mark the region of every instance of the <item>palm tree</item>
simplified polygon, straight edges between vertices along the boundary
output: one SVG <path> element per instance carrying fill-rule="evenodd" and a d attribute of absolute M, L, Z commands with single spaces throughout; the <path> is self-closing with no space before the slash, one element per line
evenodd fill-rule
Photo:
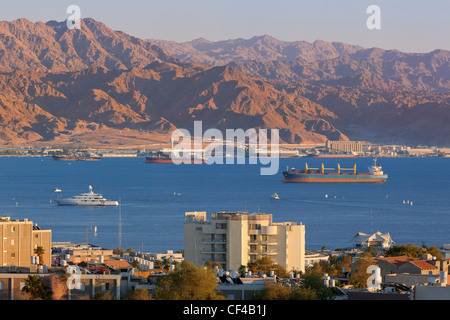
<path fill-rule="evenodd" d="M 38 247 L 34 250 L 34 252 L 39 258 L 39 264 L 42 265 L 44 264 L 44 261 L 43 256 L 45 252 L 44 248 L 40 246 L 36 246 Z"/>
<path fill-rule="evenodd" d="M 162 261 L 160 260 L 155 260 L 154 263 L 154 268 L 157 269 L 162 269 L 163 265 Z"/>
<path fill-rule="evenodd" d="M 45 284 L 43 280 L 34 275 L 29 275 L 27 279 L 25 281 L 25 286 L 23 287 L 21 291 L 30 294 L 32 300 L 51 300 L 52 294 L 52 292 L 50 288 Z"/>
<path fill-rule="evenodd" d="M 132 267 L 135 269 L 141 269 L 141 265 L 135 258 L 132 263 Z"/>

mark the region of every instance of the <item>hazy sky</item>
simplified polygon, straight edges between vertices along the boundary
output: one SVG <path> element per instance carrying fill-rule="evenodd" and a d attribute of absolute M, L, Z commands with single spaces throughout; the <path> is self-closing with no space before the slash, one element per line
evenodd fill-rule
<path fill-rule="evenodd" d="M 0 4 L 0 20 L 10 21 L 20 18 L 26 18 L 34 22 L 51 20 L 64 21 L 70 15 L 65 12 L 68 6 L 74 4 L 80 6 L 82 18 L 90 17 L 102 22 L 114 30 L 120 30 L 137 37 L 148 39 L 161 39 L 182 42 L 202 37 L 212 41 L 240 38 L 248 39 L 254 36 L 267 34 L 284 41 L 305 40 L 311 42 L 316 40 L 333 41 L 340 41 L 367 47 L 377 47 L 412 52 L 427 52 L 436 49 L 450 50 L 450 0 L 308 0 L 169 0 L 160 1 L 148 0 L 69 0 L 23 0 L 7 1 L 3 0 Z M 368 5 L 378 5 L 381 10 L 381 30 L 369 30 L 366 26 L 366 21 L 370 15 L 366 12 Z"/>

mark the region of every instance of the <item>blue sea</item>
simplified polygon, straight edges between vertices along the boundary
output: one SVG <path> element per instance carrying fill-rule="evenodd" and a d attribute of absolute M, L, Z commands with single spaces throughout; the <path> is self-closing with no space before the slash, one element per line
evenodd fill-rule
<path fill-rule="evenodd" d="M 358 232 L 372 233 L 376 232 L 389 233 L 396 244 L 439 246 L 450 242 L 450 158 L 379 158 L 378 162 L 389 176 L 388 182 L 379 184 L 337 183 L 314 184 L 282 183 L 282 171 L 288 166 L 303 169 L 306 161 L 310 167 L 318 167 L 322 162 L 327 167 L 352 167 L 355 162 L 359 172 L 367 172 L 367 167 L 374 163 L 372 158 L 344 159 L 320 159 L 302 158 L 280 159 L 279 172 L 275 175 L 260 175 L 261 164 L 207 165 L 183 165 L 145 163 L 143 158 L 106 158 L 98 162 L 79 161 L 73 162 L 53 161 L 48 157 L 0 157 L 0 215 L 22 220 L 27 218 L 43 229 L 52 229 L 52 241 L 57 242 L 89 243 L 111 249 L 119 247 L 148 252 L 162 252 L 166 250 L 183 250 L 183 228 L 185 211 L 206 211 L 209 219 L 212 213 L 223 211 L 242 211 L 271 213 L 275 222 L 296 222 L 306 225 L 306 248 L 319 249 L 324 246 L 328 249 L 344 248 L 352 246 L 351 238 Z M 89 185 L 109 199 L 121 201 L 121 207 L 95 207 L 91 208 L 59 206 L 52 200 L 59 195 L 53 191 L 57 187 L 61 189 L 60 197 L 67 197 L 87 192 Z M 280 200 L 271 199 L 272 193 L 278 193 Z M 414 205 L 407 205 L 402 201 L 410 201 Z"/>

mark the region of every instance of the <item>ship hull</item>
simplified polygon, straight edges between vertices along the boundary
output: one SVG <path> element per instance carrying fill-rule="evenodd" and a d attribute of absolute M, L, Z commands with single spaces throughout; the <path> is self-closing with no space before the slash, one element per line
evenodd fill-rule
<path fill-rule="evenodd" d="M 201 163 L 205 163 L 207 162 L 203 159 L 193 159 L 195 158 L 189 159 L 185 159 L 181 158 L 173 160 L 169 157 L 146 157 L 145 163 L 196 163 L 194 164 Z"/>
<path fill-rule="evenodd" d="M 154 157 L 156 158 L 148 157 L 147 157 L 145 161 L 145 163 L 172 163 L 172 159 L 170 158 L 162 158 Z"/>
<path fill-rule="evenodd" d="M 120 202 L 116 201 L 112 201 L 110 200 L 104 201 L 92 201 L 84 202 L 86 203 L 76 201 L 69 199 L 54 199 L 54 200 L 58 205 L 73 206 L 118 206 Z"/>
<path fill-rule="evenodd" d="M 286 183 L 381 183 L 387 181 L 387 175 L 379 175 L 379 176 L 367 174 L 340 174 L 336 175 L 322 174 L 284 174 L 285 177 L 282 181 Z"/>
<path fill-rule="evenodd" d="M 88 157 L 84 158 L 78 157 L 72 157 L 58 156 L 54 156 L 53 155 L 52 160 L 57 161 L 99 161 L 102 159 L 99 157 Z"/>
<path fill-rule="evenodd" d="M 53 156 L 52 159 L 52 160 L 57 161 L 76 161 L 79 159 L 72 157 L 57 156 Z"/>
<path fill-rule="evenodd" d="M 359 156 L 357 155 L 310 155 L 309 158 L 359 158 Z"/>

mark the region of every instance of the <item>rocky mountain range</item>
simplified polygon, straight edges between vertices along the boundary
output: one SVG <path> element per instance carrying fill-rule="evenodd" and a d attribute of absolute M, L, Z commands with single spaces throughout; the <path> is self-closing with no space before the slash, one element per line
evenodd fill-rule
<path fill-rule="evenodd" d="M 175 128 L 191 128 L 194 120 L 203 120 L 203 130 L 210 128 L 229 129 L 278 128 L 283 143 L 318 143 L 327 140 L 364 140 L 376 142 L 449 145 L 450 137 L 450 52 L 442 50 L 425 53 L 403 53 L 395 50 L 369 49 L 337 42 L 284 42 L 267 36 L 216 42 L 199 39 L 185 43 L 156 40 L 143 40 L 109 28 L 101 22 L 83 18 L 80 30 L 68 30 L 65 22 L 33 23 L 25 19 L 0 23 L 0 143 L 11 145 L 38 144 L 99 146 L 149 143 L 153 140 L 166 140 Z"/>

